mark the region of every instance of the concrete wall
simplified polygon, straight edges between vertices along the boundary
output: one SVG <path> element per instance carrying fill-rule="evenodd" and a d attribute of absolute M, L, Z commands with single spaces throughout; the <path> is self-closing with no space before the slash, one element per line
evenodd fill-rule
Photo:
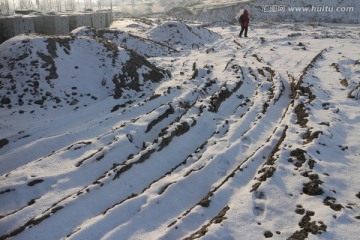
<path fill-rule="evenodd" d="M 112 14 L 111 10 L 100 10 L 96 12 L 99 13 L 106 15 L 105 16 L 105 27 L 109 27 L 111 24 L 113 20 L 112 15 Z"/>
<path fill-rule="evenodd" d="M 4 24 L 3 35 L 5 39 L 7 39 L 11 37 L 11 36 L 15 36 L 16 31 L 15 30 L 15 18 L 17 17 L 12 16 L 10 17 L 5 18 Z"/>
<path fill-rule="evenodd" d="M 17 25 L 18 23 L 17 28 L 19 29 L 17 29 L 19 34 L 26 33 L 34 33 L 35 31 L 35 26 L 33 20 L 31 18 L 23 17 L 23 18 L 18 20 Z"/>
<path fill-rule="evenodd" d="M 106 11 L 97 12 L 77 13 L 65 15 L 17 15 L 5 17 L 0 17 L 0 43 L 12 37 L 25 33 L 36 33 L 52 35 L 67 35 L 71 31 L 76 28 L 83 26 L 88 26 L 98 28 L 102 28 L 109 27 L 112 22 L 112 16 L 111 12 Z"/>
<path fill-rule="evenodd" d="M 82 14 L 75 14 L 69 15 L 69 30 L 71 31 L 79 27 L 85 26 L 92 27 L 92 22 L 91 13 L 86 13 Z"/>
<path fill-rule="evenodd" d="M 44 31 L 44 17 L 41 15 L 36 15 L 32 16 L 28 16 L 33 19 L 35 28 L 35 32 L 38 33 L 42 34 L 46 33 Z"/>
<path fill-rule="evenodd" d="M 0 43 L 6 40 L 4 35 L 5 29 L 6 18 L 2 17 L 0 17 Z"/>
<path fill-rule="evenodd" d="M 45 15 L 44 17 L 43 15 L 44 23 L 44 34 L 51 35 L 65 35 L 69 33 L 69 16 L 63 15 Z"/>
<path fill-rule="evenodd" d="M 24 18 L 20 16 L 14 16 L 6 18 L 4 31 L 4 35 L 6 38 L 10 38 L 10 37 L 25 33 L 31 33 L 35 32 L 35 28 L 34 23 L 31 18 Z"/>
<path fill-rule="evenodd" d="M 97 28 L 105 28 L 106 26 L 106 14 L 102 12 L 95 12 L 97 13 L 92 13 L 91 16 L 92 23 L 92 27 Z"/>
<path fill-rule="evenodd" d="M 43 28 L 44 34 L 52 35 L 55 35 L 56 33 L 56 21 L 58 20 L 58 16 L 56 15 L 45 15 L 47 16 L 43 16 L 44 22 L 44 30 Z"/>
<path fill-rule="evenodd" d="M 70 32 L 69 27 L 69 16 L 64 15 L 60 15 L 59 17 L 58 15 L 58 19 L 55 23 L 56 30 L 55 35 L 66 35 Z"/>

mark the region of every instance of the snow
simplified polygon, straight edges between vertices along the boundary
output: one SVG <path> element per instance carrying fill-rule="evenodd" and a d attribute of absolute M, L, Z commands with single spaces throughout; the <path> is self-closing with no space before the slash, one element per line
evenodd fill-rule
<path fill-rule="evenodd" d="M 176 53 L 176 50 L 168 46 L 150 40 L 139 36 L 135 36 L 126 32 L 121 31 L 116 29 L 98 29 L 87 27 L 80 27 L 80 28 L 73 30 L 70 34 L 74 36 L 82 36 L 99 37 L 107 39 L 118 45 L 128 49 L 130 49 L 145 57 L 165 56 Z"/>
<path fill-rule="evenodd" d="M 261 0 L 221 1 L 210 0 L 208 1 L 201 1 L 197 4 L 186 6 L 179 6 L 167 12 L 167 16 L 189 20 L 195 20 L 203 22 L 212 22 L 216 21 L 237 22 L 238 18 L 234 18 L 244 9 L 248 9 L 250 16 L 250 22 L 268 22 L 273 24 L 278 22 L 287 23 L 291 22 L 326 23 L 340 23 L 349 24 L 347 23 L 359 24 L 360 15 L 359 6 L 360 2 L 356 0 L 349 0 L 345 1 L 339 0 L 321 0 L 314 2 L 310 2 L 306 0 L 269 0 L 265 1 Z"/>
<path fill-rule="evenodd" d="M 21 35 L 0 45 L 1 146 L 0 151 L 0 238 L 28 239 L 265 239 L 265 234 L 275 239 L 305 239 L 356 239 L 359 234 L 360 198 L 359 166 L 360 156 L 359 141 L 360 121 L 358 96 L 360 77 L 359 25 L 325 25 L 252 23 L 248 38 L 238 38 L 239 26 L 222 23 L 209 24 L 206 29 L 202 25 L 156 19 L 145 21 L 125 19 L 114 23 L 111 29 L 79 28 L 68 37 Z M 45 62 L 48 55 L 54 62 Z M 41 97 L 42 103 L 34 104 Z M 55 96 L 63 101 L 57 103 Z"/>
<path fill-rule="evenodd" d="M 221 37 L 221 36 L 204 28 L 196 26 L 189 26 L 183 23 L 179 22 L 166 22 L 162 24 L 151 29 L 147 33 L 148 37 L 154 41 L 163 42 L 170 46 L 175 46 L 182 49 L 185 48 L 190 48 L 190 49 L 201 46 L 214 41 Z"/>

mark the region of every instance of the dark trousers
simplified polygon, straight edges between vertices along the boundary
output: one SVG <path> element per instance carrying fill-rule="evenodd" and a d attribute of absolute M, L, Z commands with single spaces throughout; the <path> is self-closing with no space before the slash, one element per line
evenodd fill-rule
<path fill-rule="evenodd" d="M 241 28 L 241 30 L 239 34 L 239 35 L 241 38 L 243 33 L 245 30 L 245 37 L 247 37 L 248 27 L 244 28 Z"/>

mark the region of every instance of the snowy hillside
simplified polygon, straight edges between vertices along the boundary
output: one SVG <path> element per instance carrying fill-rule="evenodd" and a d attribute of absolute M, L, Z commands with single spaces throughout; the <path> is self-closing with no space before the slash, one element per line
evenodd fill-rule
<path fill-rule="evenodd" d="M 82 27 L 72 31 L 70 34 L 73 36 L 86 36 L 96 38 L 101 38 L 106 39 L 110 41 L 119 46 L 126 47 L 124 48 L 130 49 L 145 57 L 167 56 L 178 52 L 174 49 L 161 43 L 152 41 L 148 39 L 133 35 L 126 32 L 114 29 L 99 29 L 87 27 Z"/>
<path fill-rule="evenodd" d="M 0 239 L 230 239 L 357 239 L 360 234 L 360 150 L 359 146 L 360 118 L 360 31 L 359 26 L 290 24 L 253 24 L 248 38 L 238 38 L 238 26 L 211 24 L 207 29 L 181 23 L 155 21 L 149 25 L 123 21 L 113 26 L 125 25 L 125 29 L 109 30 L 78 29 L 71 37 L 22 36 L 11 39 L 0 46 Z"/>
<path fill-rule="evenodd" d="M 250 18 L 252 22 L 269 22 L 274 24 L 277 22 L 289 23 L 287 22 L 305 22 L 344 23 L 360 23 L 360 1 L 354 0 L 319 0 L 314 2 L 306 0 L 266 0 L 268 1 L 258 0 L 230 1 L 220 1 L 211 0 L 207 1 L 201 1 L 201 3 L 191 7 L 181 8 L 176 8 L 168 11 L 167 15 L 187 20 L 196 20 L 204 22 L 225 21 L 235 22 L 235 16 L 243 9 L 248 9 L 250 14 Z"/>
<path fill-rule="evenodd" d="M 221 37 L 220 35 L 213 32 L 205 28 L 197 26 L 189 26 L 183 23 L 179 22 L 166 22 L 158 26 L 157 26 L 148 31 L 147 33 L 150 39 L 157 41 L 166 43 L 169 46 L 175 46 L 181 49 L 188 48 L 192 49 L 197 48 L 206 44 L 213 42 Z"/>

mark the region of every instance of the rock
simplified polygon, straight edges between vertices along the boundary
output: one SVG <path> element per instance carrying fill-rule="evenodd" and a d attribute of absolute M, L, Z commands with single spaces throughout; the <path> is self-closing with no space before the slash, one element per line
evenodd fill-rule
<path fill-rule="evenodd" d="M 40 99 L 33 102 L 38 105 L 43 105 L 44 101 L 43 99 Z"/>
<path fill-rule="evenodd" d="M 44 181 L 45 180 L 40 179 L 36 179 L 28 183 L 28 186 L 32 186 L 31 187 Z"/>
<path fill-rule="evenodd" d="M 340 211 L 344 208 L 341 204 L 337 204 L 336 201 L 336 199 L 332 197 L 326 197 L 323 202 L 325 206 L 328 206 L 335 211 Z"/>
<path fill-rule="evenodd" d="M 272 238 L 273 237 L 273 233 L 270 231 L 265 231 L 264 235 L 266 239 L 267 238 Z"/>
<path fill-rule="evenodd" d="M 322 181 L 318 179 L 314 179 L 309 182 L 304 184 L 303 191 L 306 194 L 311 196 L 322 195 L 324 192 L 322 188 L 318 185 L 322 184 Z"/>
<path fill-rule="evenodd" d="M 321 234 L 322 232 L 326 232 L 327 228 L 327 227 L 322 221 L 318 221 L 319 225 L 315 221 L 311 221 L 311 217 L 315 215 L 315 212 L 311 211 L 306 211 L 305 215 L 299 223 L 299 225 L 302 229 L 297 231 L 291 236 L 287 239 L 290 240 L 303 240 L 307 238 L 309 233 L 311 233 L 315 235 L 317 234 Z"/>
<path fill-rule="evenodd" d="M 275 168 L 271 166 L 272 167 L 270 167 L 266 169 L 264 169 L 264 174 L 259 177 L 258 176 L 258 180 L 262 181 L 266 181 L 266 179 L 271 178 L 276 170 L 276 168 Z"/>
<path fill-rule="evenodd" d="M 11 99 L 6 97 L 3 97 L 1 100 L 1 104 L 10 104 L 11 103 Z"/>
<path fill-rule="evenodd" d="M 36 200 L 35 202 L 35 199 L 33 199 L 28 202 L 28 206 L 35 204 Z"/>
<path fill-rule="evenodd" d="M 305 162 L 306 160 L 305 155 L 306 153 L 307 152 L 301 149 L 297 148 L 296 150 L 291 151 L 290 156 L 295 157 L 296 157 L 296 159 L 302 162 Z"/>
<path fill-rule="evenodd" d="M 295 213 L 302 215 L 305 214 L 305 209 L 301 208 L 297 208 L 295 211 Z"/>
<path fill-rule="evenodd" d="M 69 104 L 71 106 L 76 105 L 79 101 L 77 99 L 73 99 Z"/>
<path fill-rule="evenodd" d="M 357 195 L 356 193 L 356 198 L 357 196 L 360 200 L 360 191 Z"/>
<path fill-rule="evenodd" d="M 10 142 L 8 140 L 4 138 L 5 139 L 1 139 L 0 142 L 0 148 L 1 148 L 8 144 Z"/>
<path fill-rule="evenodd" d="M 299 231 L 296 231 L 292 236 L 287 239 L 288 240 L 303 240 L 307 238 L 308 236 L 308 232 L 303 229 Z"/>

